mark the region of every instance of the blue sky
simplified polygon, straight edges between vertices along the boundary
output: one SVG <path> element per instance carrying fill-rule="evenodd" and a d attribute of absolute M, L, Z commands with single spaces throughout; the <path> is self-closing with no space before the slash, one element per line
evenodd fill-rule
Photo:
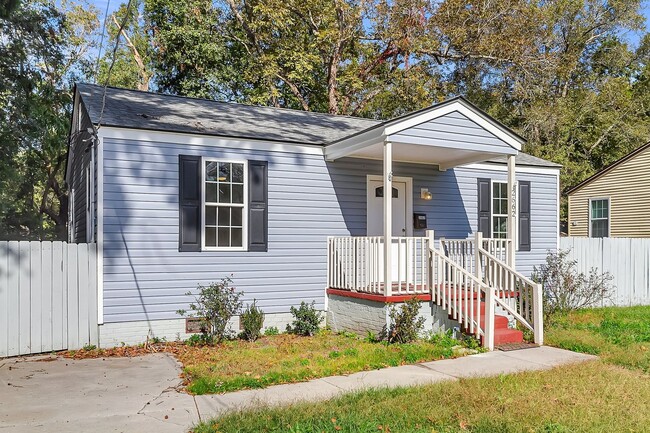
<path fill-rule="evenodd" d="M 107 5 L 109 6 L 109 13 L 113 11 L 118 8 L 120 4 L 124 2 L 124 0 L 89 0 L 90 3 L 95 5 L 100 11 L 103 17 L 103 15 L 106 9 Z M 650 0 L 644 0 L 643 5 L 643 14 L 646 19 L 646 29 L 650 29 Z M 623 36 L 633 44 L 635 44 L 639 41 L 641 34 L 637 33 L 629 33 Z"/>

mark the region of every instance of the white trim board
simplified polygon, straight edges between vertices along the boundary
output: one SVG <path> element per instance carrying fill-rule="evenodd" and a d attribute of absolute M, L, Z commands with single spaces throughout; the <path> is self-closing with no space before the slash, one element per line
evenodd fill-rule
<path fill-rule="evenodd" d="M 103 147 L 104 138 L 103 129 L 98 130 L 98 138 L 96 147 L 97 159 L 97 200 L 96 202 L 97 212 L 96 216 L 97 220 L 97 232 L 96 236 L 97 248 L 97 284 L 98 324 L 104 324 L 104 317 L 103 312 L 104 302 L 103 291 L 104 293 L 103 268 L 104 227 L 104 165 Z"/>
<path fill-rule="evenodd" d="M 226 147 L 235 149 L 239 149 L 308 154 L 322 156 L 324 147 L 319 145 L 297 144 L 284 143 L 270 140 L 243 139 L 173 132 L 134 129 L 102 126 L 100 130 L 105 138 L 121 139 L 174 144 Z"/>
<path fill-rule="evenodd" d="M 390 124 L 385 127 L 385 135 L 388 136 L 399 133 L 404 130 L 443 116 L 456 111 L 462 114 L 500 139 L 516 150 L 521 150 L 522 145 L 522 141 L 504 130 L 504 128 L 497 125 L 496 121 L 488 119 L 466 104 L 461 100 L 457 100 L 453 102 L 439 107 L 435 106 L 425 112 L 403 120 L 396 120 L 394 124 Z"/>
<path fill-rule="evenodd" d="M 516 165 L 516 156 L 515 159 L 515 169 L 517 173 L 541 174 L 559 176 L 560 172 L 560 168 L 548 167 L 537 167 Z M 506 162 L 502 163 L 483 162 L 485 163 L 474 163 L 456 167 L 459 168 L 499 171 L 507 172 L 507 166 Z"/>
<path fill-rule="evenodd" d="M 365 131 L 340 140 L 324 147 L 325 158 L 331 161 L 348 155 L 360 149 L 386 141 L 391 141 L 391 137 L 405 130 L 454 112 L 460 113 L 495 136 L 511 148 L 520 151 L 524 142 L 521 138 L 517 137 L 494 119 L 489 118 L 464 101 L 460 99 L 452 102 L 439 104 L 421 112 L 372 127 Z"/>

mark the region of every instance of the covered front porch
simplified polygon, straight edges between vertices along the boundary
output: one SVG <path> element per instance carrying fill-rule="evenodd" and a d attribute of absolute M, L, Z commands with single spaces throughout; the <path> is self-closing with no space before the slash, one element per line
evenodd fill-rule
<path fill-rule="evenodd" d="M 465 332 L 478 336 L 486 347 L 494 348 L 496 331 L 503 322 L 496 313 L 497 309 L 534 333 L 536 343 L 542 343 L 541 306 L 541 288 L 516 271 L 515 257 L 518 214 L 516 174 L 516 157 L 524 140 L 463 99 L 458 98 L 411 115 L 382 124 L 326 147 L 325 154 L 330 162 L 346 157 L 382 161 L 382 176 L 368 173 L 366 236 L 341 236 L 328 238 L 328 293 L 382 302 L 398 302 L 413 296 L 433 303 L 447 311 L 450 318 L 460 323 Z M 443 172 L 462 166 L 484 162 L 500 158 L 507 160 L 506 191 L 502 201 L 503 227 L 491 227 L 493 219 L 482 215 L 482 210 L 493 207 L 490 191 L 481 198 L 481 188 L 492 188 L 491 183 L 478 183 L 477 228 L 468 237 L 456 239 L 435 238 L 436 227 L 429 225 L 426 216 L 414 212 L 408 197 L 418 196 L 423 200 L 437 200 L 427 188 L 413 189 L 413 180 L 402 171 L 401 176 L 394 176 L 394 164 L 410 163 L 431 166 L 431 171 Z M 494 236 L 482 236 L 486 232 Z"/>

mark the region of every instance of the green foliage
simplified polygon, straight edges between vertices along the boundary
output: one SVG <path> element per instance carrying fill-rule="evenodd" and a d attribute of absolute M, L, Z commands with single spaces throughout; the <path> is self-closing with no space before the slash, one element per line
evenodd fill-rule
<path fill-rule="evenodd" d="M 453 339 L 436 344 L 421 340 L 406 344 L 371 343 L 354 336 L 337 334 L 323 329 L 311 338 L 289 334 L 284 334 L 252 342 L 240 340 L 227 341 L 217 347 L 206 347 L 184 351 L 178 355 L 184 366 L 184 371 L 189 381 L 188 390 L 195 394 L 228 392 L 248 388 L 263 388 L 271 385 L 306 381 L 316 378 L 357 372 L 457 356 L 462 354 L 455 353 L 454 347 L 458 346 L 459 342 Z"/>
<path fill-rule="evenodd" d="M 272 336 L 277 335 L 280 333 L 278 328 L 274 326 L 270 326 L 264 330 L 264 335 L 267 336 Z"/>
<path fill-rule="evenodd" d="M 0 239 L 65 239 L 68 208 L 67 190 L 64 184 L 64 173 L 67 151 L 67 137 L 70 127 L 70 117 L 72 105 L 71 84 L 75 79 L 82 77 L 88 63 L 87 52 L 93 45 L 92 36 L 98 24 L 95 8 L 85 3 L 67 2 L 57 3 L 47 0 L 25 0 L 19 3 L 8 2 L 10 13 L 4 13 L 0 6 Z"/>
<path fill-rule="evenodd" d="M 585 309 L 557 315 L 551 323 L 545 327 L 545 340 L 547 344 L 574 351 L 597 355 L 604 361 L 626 367 L 640 370 L 646 373 L 650 373 L 650 355 L 647 348 L 650 343 L 650 306 L 638 306 L 636 307 L 616 307 Z"/>
<path fill-rule="evenodd" d="M 418 317 L 421 306 L 420 302 L 416 296 L 402 303 L 399 309 L 392 304 L 389 311 L 390 325 L 384 330 L 382 338 L 391 343 L 409 343 L 417 339 L 424 326 L 425 319 L 422 317 Z"/>
<path fill-rule="evenodd" d="M 543 292 L 544 314 L 547 321 L 559 313 L 564 313 L 578 309 L 598 306 L 605 300 L 610 298 L 614 288 L 611 282 L 613 278 L 608 272 L 600 273 L 597 268 L 592 268 L 587 276 L 577 270 L 577 262 L 568 257 L 570 250 L 559 250 L 555 252 L 548 252 L 545 263 L 539 266 L 535 266 L 532 276 L 533 281 L 542 284 Z"/>
<path fill-rule="evenodd" d="M 650 134 L 650 41 L 644 25 L 641 0 L 532 2 L 499 0 L 468 5 L 466 0 L 415 2 L 296 0 L 230 0 L 215 3 L 208 0 L 134 0 L 129 15 L 124 4 L 108 18 L 103 54 L 95 75 L 97 11 L 86 4 L 45 0 L 6 1 L 0 8 L 0 134 L 2 157 L 0 165 L 0 232 L 4 238 L 64 239 L 69 204 L 63 178 L 72 99 L 70 90 L 74 81 L 95 79 L 100 83 L 222 100 L 383 119 L 394 117 L 461 93 L 529 140 L 524 151 L 562 164 L 561 183 L 563 188 L 573 185 L 646 142 Z M 641 36 L 637 44 L 626 40 L 630 34 Z M 127 23 L 120 36 L 117 23 Z M 112 49 L 119 40 L 114 58 Z"/>
<path fill-rule="evenodd" d="M 186 344 L 190 346 L 205 346 L 214 344 L 214 339 L 210 335 L 206 333 L 202 333 L 200 334 L 193 334 L 186 340 Z"/>
<path fill-rule="evenodd" d="M 264 314 L 262 310 L 256 306 L 255 300 L 242 312 L 240 319 L 241 325 L 243 329 L 241 337 L 249 341 L 256 341 L 260 336 L 264 321 Z"/>
<path fill-rule="evenodd" d="M 82 347 L 82 349 L 85 351 L 89 351 L 96 350 L 97 348 L 97 346 L 93 344 L 87 344 Z"/>
<path fill-rule="evenodd" d="M 196 318 L 200 319 L 201 323 L 202 333 L 206 335 L 205 341 L 219 343 L 231 335 L 232 331 L 228 327 L 230 319 L 239 313 L 243 304 L 241 300 L 244 292 L 236 292 L 234 287 L 230 287 L 232 280 L 227 277 L 218 282 L 206 286 L 198 285 L 198 296 L 195 296 L 195 302 L 189 305 L 190 313 L 184 310 L 178 310 L 177 314 Z M 187 292 L 186 295 L 193 295 L 193 292 Z"/>
<path fill-rule="evenodd" d="M 291 306 L 290 311 L 294 318 L 292 324 L 287 325 L 286 330 L 289 333 L 304 336 L 310 336 L 314 335 L 318 332 L 320 324 L 323 320 L 319 312 L 314 308 L 315 303 L 313 302 L 309 304 L 303 301 L 298 308 Z"/>

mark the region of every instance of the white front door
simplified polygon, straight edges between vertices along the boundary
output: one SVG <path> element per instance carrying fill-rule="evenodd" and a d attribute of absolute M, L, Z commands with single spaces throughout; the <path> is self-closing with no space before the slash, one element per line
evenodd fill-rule
<path fill-rule="evenodd" d="M 409 196 L 412 192 L 410 180 L 400 179 L 392 181 L 392 236 L 399 237 L 412 235 L 411 225 L 408 224 Z M 383 225 L 384 221 L 383 214 L 383 201 L 384 193 L 383 180 L 375 179 L 369 179 L 367 185 L 367 236 L 383 236 Z M 411 273 L 406 267 L 408 253 L 405 244 L 401 243 L 391 242 L 392 281 L 410 281 Z M 380 252 L 379 265 L 374 276 L 377 282 L 383 280 L 383 248 Z"/>
<path fill-rule="evenodd" d="M 383 199 L 384 189 L 382 180 L 368 180 L 367 193 L 367 236 L 383 236 L 384 232 L 383 223 Z M 404 181 L 392 181 L 392 236 L 407 236 L 407 204 L 406 200 L 407 194 L 407 183 Z"/>

